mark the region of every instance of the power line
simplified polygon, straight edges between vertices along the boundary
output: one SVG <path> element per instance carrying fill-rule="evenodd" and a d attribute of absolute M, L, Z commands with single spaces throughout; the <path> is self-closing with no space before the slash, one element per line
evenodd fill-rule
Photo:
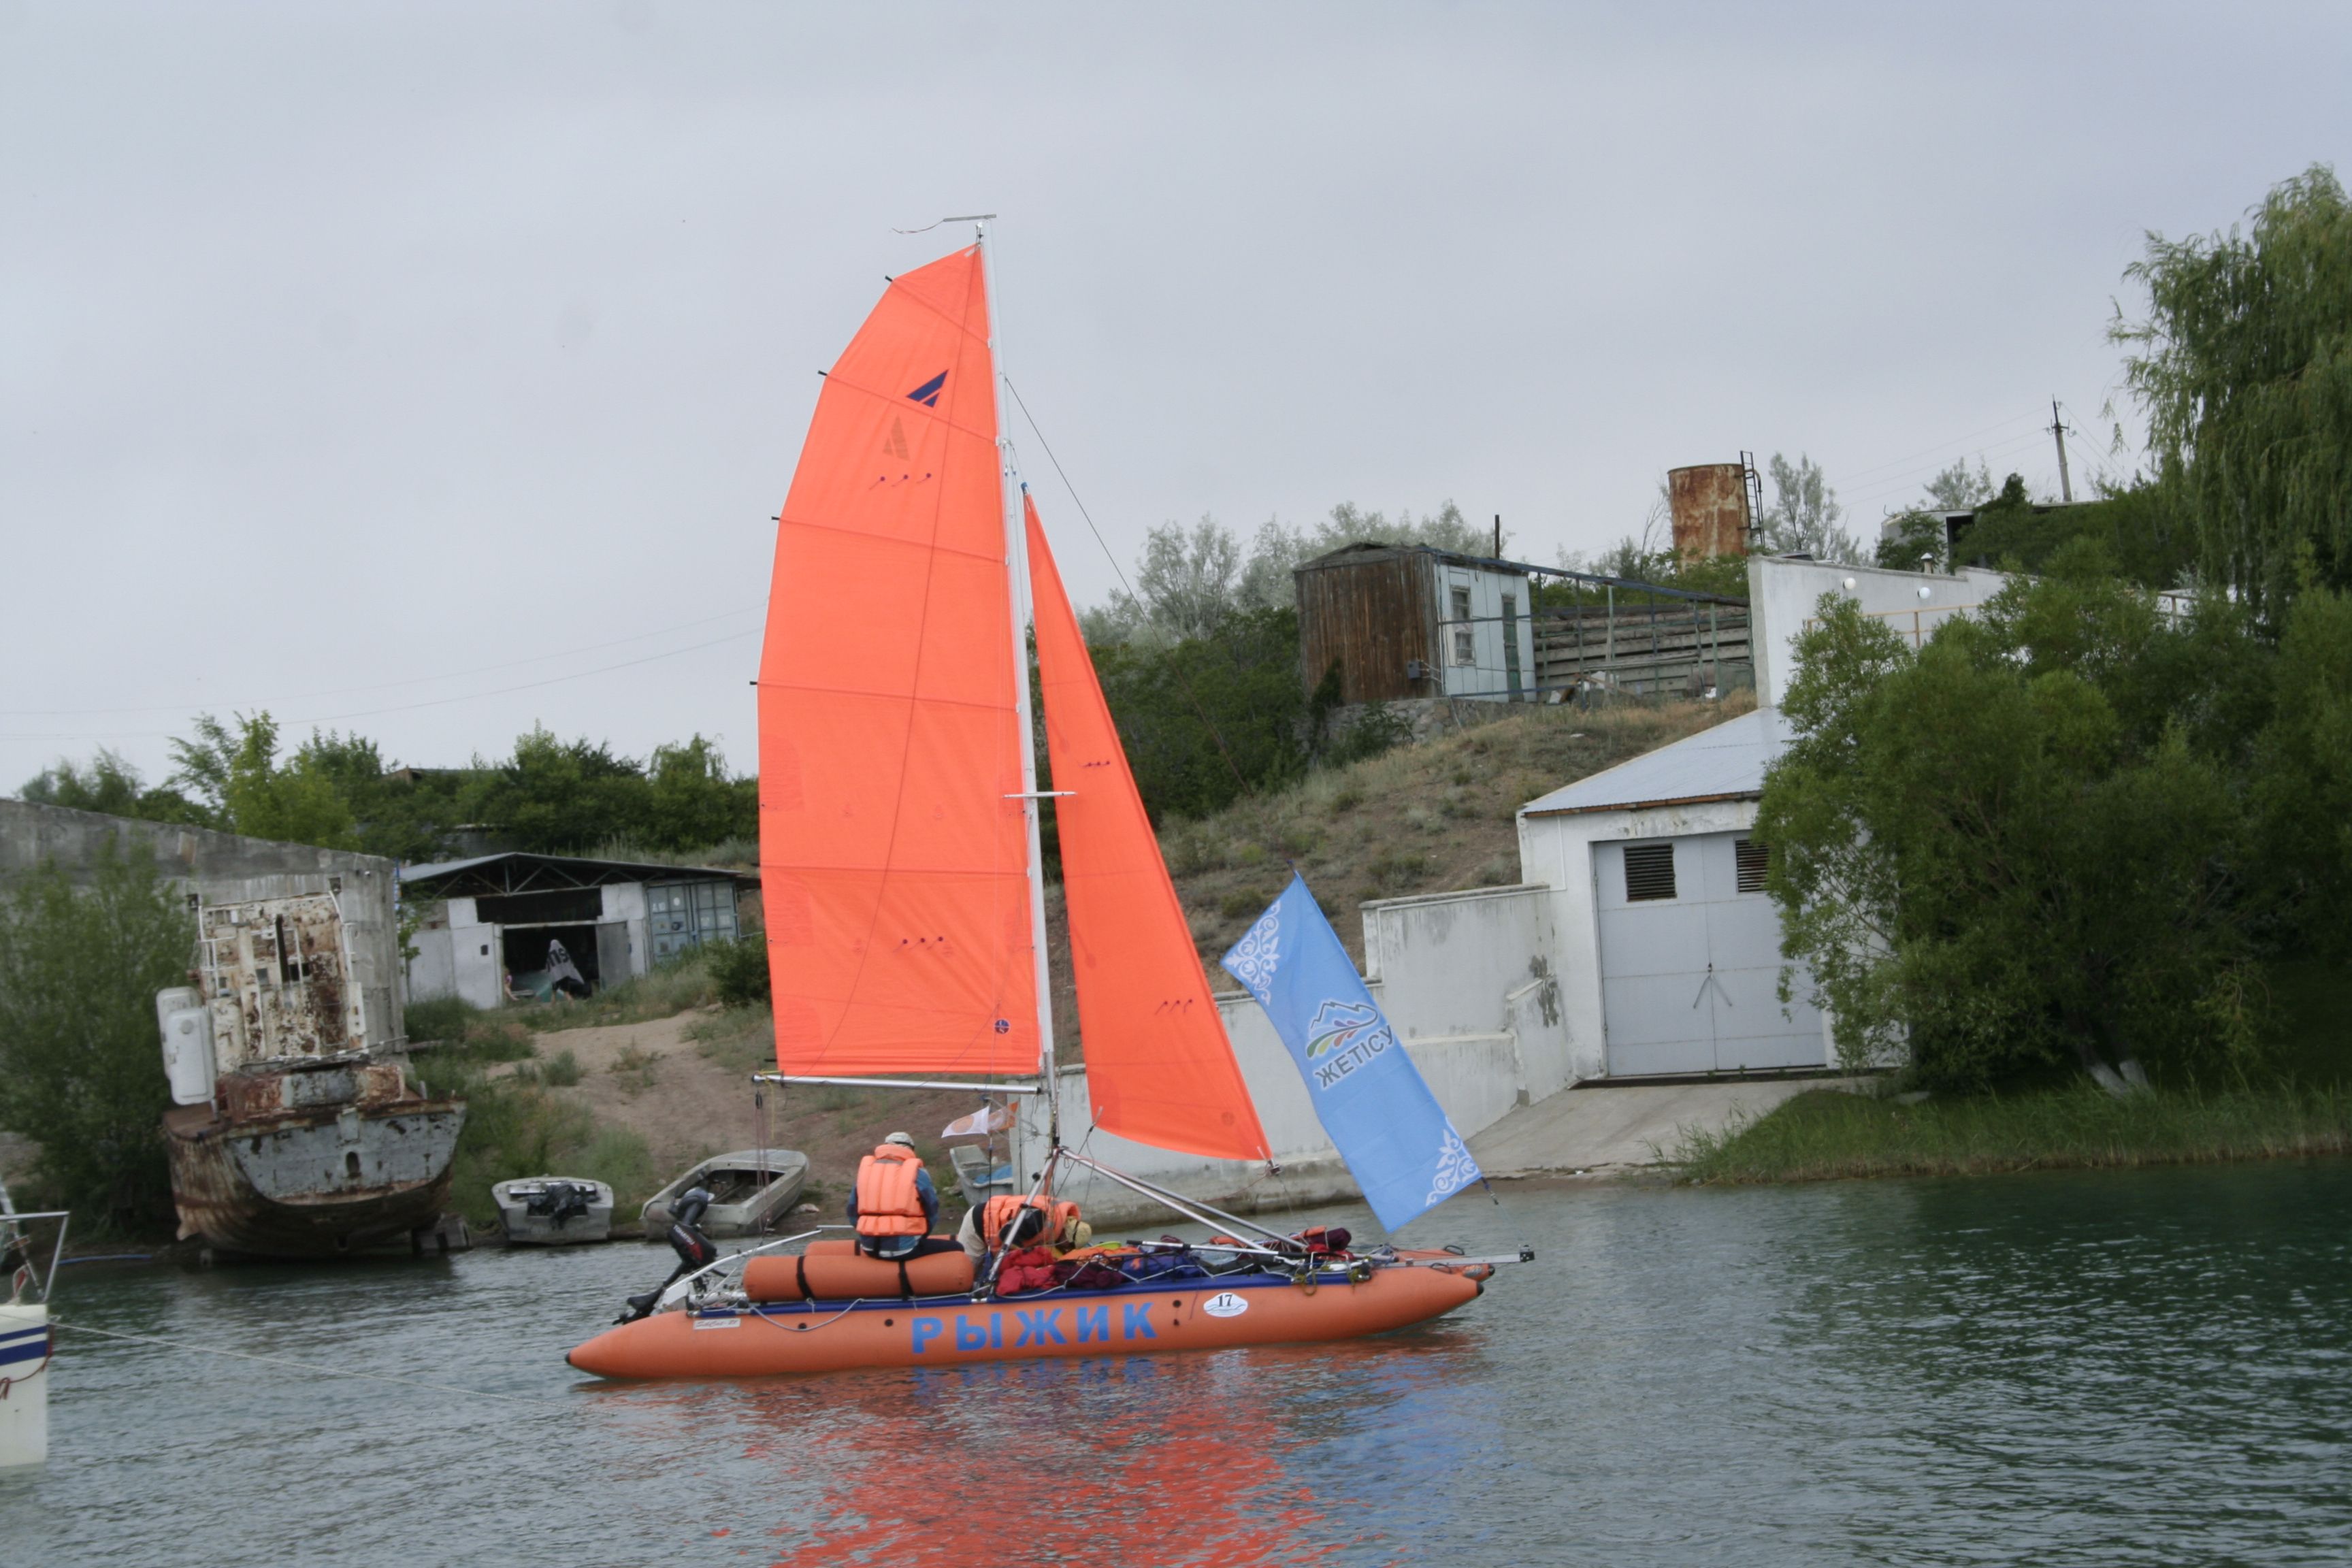
<path fill-rule="evenodd" d="M 105 716 L 180 711 L 211 706 L 259 710 L 288 702 L 398 689 L 482 675 L 643 641 L 706 626 L 764 609 L 764 604 L 743 606 L 697 620 L 593 644 L 436 675 L 414 677 L 401 680 L 289 694 L 274 701 L 239 702 L 209 698 L 196 701 L 119 708 L 84 708 L 56 710 L 0 710 L 0 717 L 67 717 L 85 715 Z"/>
<path fill-rule="evenodd" d="M 2010 418 L 1958 437 L 1949 438 L 1927 448 L 1848 473 L 1848 479 L 1870 479 L 1885 471 L 1922 458 L 1948 454 L 1993 431 L 2003 429 L 2027 419 L 2039 420 L 2039 411 Z"/>
<path fill-rule="evenodd" d="M 350 720 L 448 705 L 534 689 L 636 667 L 759 636 L 762 628 L 754 628 L 711 640 L 641 658 L 499 689 L 366 710 L 289 719 L 282 722 L 288 730 Z M 0 734 L 0 740 L 85 740 L 169 738 L 169 731 L 121 731 L 108 733 L 44 733 L 24 732 Z"/>
<path fill-rule="evenodd" d="M 1886 479 L 1847 493 L 1845 499 L 1849 506 L 1866 505 L 1885 498 L 1919 488 L 1919 480 L 1941 470 L 1937 465 L 1931 463 L 1919 466 Z M 1971 455 L 1981 460 L 1993 455 L 2039 444 L 2045 432 L 2033 430 L 1975 450 L 1958 454 L 1961 461 Z"/>

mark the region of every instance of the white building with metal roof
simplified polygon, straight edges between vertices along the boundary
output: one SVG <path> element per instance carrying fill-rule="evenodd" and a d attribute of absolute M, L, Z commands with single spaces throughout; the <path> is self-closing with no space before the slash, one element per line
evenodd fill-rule
<path fill-rule="evenodd" d="M 1762 708 L 1531 801 L 1518 812 L 1523 881 L 1547 886 L 1576 1079 L 1822 1068 L 1833 1061 L 1826 1017 L 1806 999 L 1811 986 L 1801 971 L 1792 973 L 1790 1001 L 1780 1001 L 1780 916 L 1764 889 L 1765 854 L 1753 835 L 1767 767 L 1787 745 L 1788 725 L 1777 709 Z"/>

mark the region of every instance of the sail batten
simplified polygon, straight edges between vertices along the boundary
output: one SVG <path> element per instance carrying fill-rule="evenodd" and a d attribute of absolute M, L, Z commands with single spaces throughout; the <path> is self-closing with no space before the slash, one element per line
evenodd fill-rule
<path fill-rule="evenodd" d="M 1093 1123 L 1103 1131 L 1156 1147 L 1218 1158 L 1265 1160 L 1270 1152 L 1092 664 L 1034 509 L 1024 501 L 1039 673 L 1055 789 L 1071 793 L 1055 803 L 1081 1033 Z"/>
<path fill-rule="evenodd" d="M 780 1069 L 794 1074 L 929 1071 L 992 1075 L 1034 1070 L 1038 1048 L 1026 828 L 1017 794 L 1023 775 L 1006 555 L 984 273 L 976 246 L 896 279 L 825 380 L 778 525 L 778 544 L 759 683 L 762 880 Z"/>

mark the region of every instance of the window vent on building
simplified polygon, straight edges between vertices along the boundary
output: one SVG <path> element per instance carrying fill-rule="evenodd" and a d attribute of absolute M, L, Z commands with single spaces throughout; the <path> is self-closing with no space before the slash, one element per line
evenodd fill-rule
<path fill-rule="evenodd" d="M 1741 893 L 1765 892 L 1768 864 L 1767 847 L 1761 843 L 1748 838 L 1741 838 L 1735 841 L 1737 870 L 1737 890 Z"/>
<path fill-rule="evenodd" d="M 1624 850 L 1625 897 L 1628 901 L 1671 900 L 1676 898 L 1674 847 L 1671 842 L 1628 845 Z"/>

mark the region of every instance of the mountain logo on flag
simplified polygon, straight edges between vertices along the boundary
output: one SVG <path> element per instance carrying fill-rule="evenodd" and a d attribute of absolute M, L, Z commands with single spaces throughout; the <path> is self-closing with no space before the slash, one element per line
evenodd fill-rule
<path fill-rule="evenodd" d="M 1387 1032 L 1381 1014 L 1372 1006 L 1331 999 L 1322 1004 L 1310 1025 L 1307 1055 L 1311 1058 L 1354 1047 L 1369 1031 Z M 1383 1041 L 1375 1050 L 1386 1048 Z"/>

